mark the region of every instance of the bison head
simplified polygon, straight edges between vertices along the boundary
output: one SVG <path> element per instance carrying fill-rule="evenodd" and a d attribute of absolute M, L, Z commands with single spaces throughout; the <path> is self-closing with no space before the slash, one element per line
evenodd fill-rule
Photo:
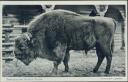
<path fill-rule="evenodd" d="M 32 44 L 29 36 L 31 36 L 27 33 L 23 34 L 19 37 L 15 39 L 15 47 L 14 54 L 15 52 L 15 57 L 21 61 L 26 65 L 28 65 L 32 62 L 35 57 L 36 56 L 32 53 L 34 53 L 31 48 L 32 48 Z"/>

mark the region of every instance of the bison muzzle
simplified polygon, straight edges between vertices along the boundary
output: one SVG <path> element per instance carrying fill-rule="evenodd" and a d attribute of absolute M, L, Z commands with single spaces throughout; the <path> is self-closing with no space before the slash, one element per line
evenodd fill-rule
<path fill-rule="evenodd" d="M 49 60 L 54 61 L 54 64 L 53 73 L 57 73 L 58 67 L 59 64 L 63 61 L 65 68 L 65 72 L 68 72 L 69 70 L 68 62 L 70 58 L 69 51 L 72 50 L 84 50 L 87 54 L 87 52 L 95 47 L 98 59 L 98 61 L 93 71 L 93 72 L 97 72 L 104 58 L 106 57 L 107 61 L 107 63 L 105 73 L 109 73 L 111 65 L 112 57 L 112 52 L 114 36 L 115 29 L 115 22 L 113 19 L 105 17 L 89 17 L 78 14 L 77 13 L 65 10 L 54 10 L 49 12 L 41 14 L 30 23 L 26 33 L 19 37 L 15 40 L 15 57 L 23 62 L 24 64 L 29 65 L 30 61 L 31 62 L 38 57 L 43 58 L 45 58 Z"/>

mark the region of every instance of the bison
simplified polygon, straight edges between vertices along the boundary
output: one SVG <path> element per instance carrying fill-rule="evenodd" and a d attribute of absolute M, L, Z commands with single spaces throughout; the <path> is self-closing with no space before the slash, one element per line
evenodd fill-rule
<path fill-rule="evenodd" d="M 30 61 L 31 62 L 38 57 L 43 58 L 45 58 L 54 62 L 53 74 L 54 73 L 56 74 L 58 69 L 58 65 L 63 61 L 65 68 L 65 72 L 68 72 L 69 70 L 68 62 L 70 58 L 69 50 L 84 50 L 87 54 L 87 52 L 95 47 L 98 59 L 98 61 L 94 69 L 93 68 L 93 72 L 97 72 L 104 58 L 106 57 L 107 61 L 107 63 L 105 73 L 109 73 L 111 65 L 112 57 L 113 41 L 115 29 L 116 29 L 115 22 L 112 18 L 102 17 L 94 17 L 84 16 L 71 11 L 65 10 L 52 10 L 54 11 L 47 12 L 40 15 L 36 18 L 30 23 L 26 33 L 23 34 L 15 40 L 15 47 L 14 54 L 15 52 L 15 57 L 23 62 L 24 64 L 29 65 Z"/>

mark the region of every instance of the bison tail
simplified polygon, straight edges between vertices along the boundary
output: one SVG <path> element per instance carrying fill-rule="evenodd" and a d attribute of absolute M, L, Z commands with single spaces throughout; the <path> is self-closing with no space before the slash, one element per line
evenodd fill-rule
<path fill-rule="evenodd" d="M 114 26 L 114 33 L 116 29 L 117 24 L 116 26 L 116 22 L 113 18 Z"/>
<path fill-rule="evenodd" d="M 112 41 L 111 48 L 112 54 L 114 51 L 114 39 Z"/>

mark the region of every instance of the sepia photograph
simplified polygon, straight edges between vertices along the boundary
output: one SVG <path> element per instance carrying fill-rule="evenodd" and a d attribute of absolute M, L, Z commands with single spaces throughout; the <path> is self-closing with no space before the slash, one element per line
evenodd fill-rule
<path fill-rule="evenodd" d="M 2 25 L 1 23 L 2 31 L 1 41 L 2 43 L 1 65 L 2 77 L 8 79 L 5 77 L 13 78 L 28 77 L 35 78 L 33 77 L 46 78 L 44 77 L 53 78 L 63 78 L 67 77 L 74 78 L 80 77 L 79 78 L 85 77 L 86 78 L 96 77 L 101 78 L 105 77 L 111 79 L 109 78 L 120 77 L 116 79 L 121 80 L 122 77 L 126 79 L 127 75 L 127 5 L 119 3 L 115 4 L 110 3 L 108 4 L 95 2 L 98 4 L 93 3 L 87 4 L 88 3 L 82 4 L 72 4 L 46 4 L 39 2 L 39 4 L 22 4 L 18 3 L 14 4 L 11 1 L 11 4 L 4 4 L 3 2 L 1 7 L 2 13 L 2 19 L 1 17 Z"/>

